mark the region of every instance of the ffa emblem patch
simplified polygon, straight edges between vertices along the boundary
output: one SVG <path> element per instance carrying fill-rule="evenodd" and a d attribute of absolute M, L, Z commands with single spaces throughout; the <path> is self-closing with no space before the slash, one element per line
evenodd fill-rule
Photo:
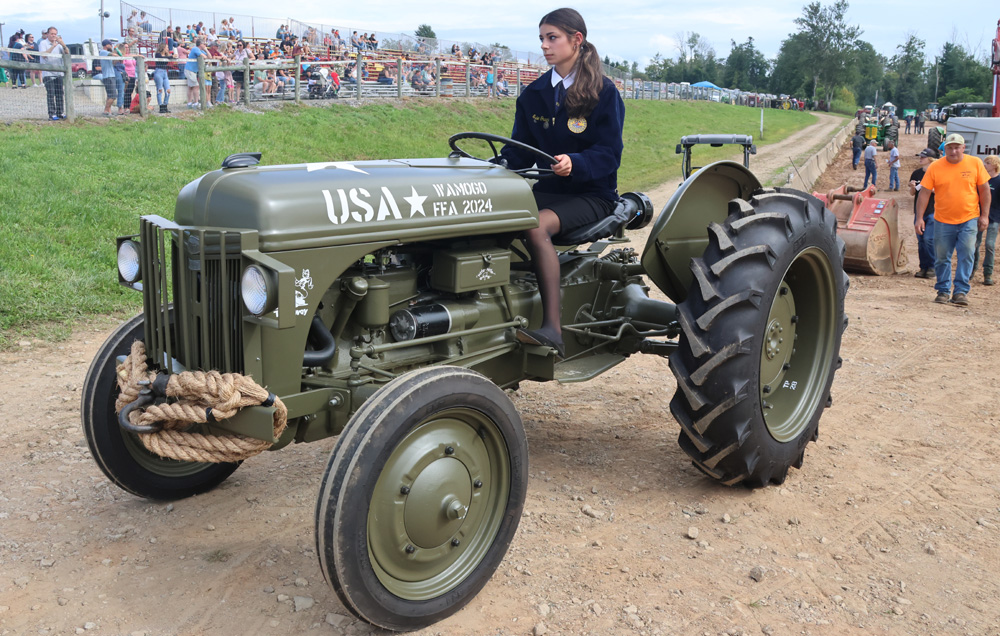
<path fill-rule="evenodd" d="M 586 119 L 582 118 L 570 118 L 568 121 L 568 127 L 571 132 L 576 133 L 581 133 L 585 131 L 587 127 Z"/>

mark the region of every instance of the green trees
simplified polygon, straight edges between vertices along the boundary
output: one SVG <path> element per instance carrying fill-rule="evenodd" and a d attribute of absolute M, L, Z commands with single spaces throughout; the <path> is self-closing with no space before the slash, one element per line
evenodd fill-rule
<path fill-rule="evenodd" d="M 862 30 L 859 26 L 846 25 L 845 14 L 850 4 L 845 0 L 837 0 L 834 4 L 825 6 L 817 2 L 812 2 L 804 7 L 804 15 L 795 20 L 803 46 L 800 52 L 799 60 L 801 72 L 807 73 L 812 78 L 812 98 L 817 99 L 818 92 L 820 98 L 832 101 L 836 88 L 845 83 L 851 72 L 851 65 Z"/>
<path fill-rule="evenodd" d="M 437 38 L 436 34 L 431 26 L 427 24 L 420 24 L 415 31 L 415 36 L 418 38 L 433 39 Z"/>
<path fill-rule="evenodd" d="M 769 64 L 760 51 L 755 48 L 753 38 L 748 36 L 747 41 L 741 45 L 731 40 L 731 51 L 722 69 L 719 85 L 730 88 L 739 88 L 745 90 L 757 90 L 766 87 Z"/>
<path fill-rule="evenodd" d="M 920 110 L 927 103 L 927 92 L 924 80 L 926 64 L 924 50 L 925 42 L 912 33 L 908 33 L 906 41 L 897 46 L 897 54 L 892 57 L 888 64 L 888 72 L 885 76 L 886 85 L 885 97 L 898 106 Z"/>
<path fill-rule="evenodd" d="M 959 101 L 982 101 L 991 94 L 991 74 L 985 60 L 977 60 L 973 54 L 957 43 L 950 42 L 945 44 L 939 57 L 939 66 L 938 70 L 940 102 L 942 106 Z M 952 94 L 955 90 L 961 92 Z"/>
<path fill-rule="evenodd" d="M 880 54 L 873 44 L 862 39 L 863 32 L 860 26 L 847 24 L 848 0 L 834 0 L 828 5 L 815 0 L 803 6 L 802 15 L 795 20 L 796 30 L 782 41 L 777 56 L 771 60 L 765 59 L 751 36 L 743 43 L 732 42 L 726 58 L 717 57 L 709 41 L 696 32 L 679 32 L 674 38 L 676 53 L 672 58 L 658 52 L 646 66 L 644 76 L 652 81 L 675 82 L 711 81 L 721 86 L 749 91 L 762 91 L 824 100 L 846 113 L 853 113 L 856 105 L 850 102 L 855 99 L 862 105 L 890 101 L 901 107 L 920 110 L 935 97 L 935 81 L 941 105 L 959 101 L 983 101 L 991 95 L 991 74 L 987 57 L 955 42 L 946 43 L 935 58 L 929 59 L 925 41 L 912 32 L 907 32 L 890 57 Z M 877 42 L 879 49 L 887 50 L 886 42 Z"/>

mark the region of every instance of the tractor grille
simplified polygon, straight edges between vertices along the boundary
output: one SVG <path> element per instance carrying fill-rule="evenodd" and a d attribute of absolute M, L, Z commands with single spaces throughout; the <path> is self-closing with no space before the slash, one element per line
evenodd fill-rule
<path fill-rule="evenodd" d="M 242 305 L 240 295 L 241 255 L 241 233 L 182 227 L 159 217 L 143 217 L 140 224 L 141 264 L 145 325 L 145 344 L 149 358 L 159 367 L 169 370 L 171 357 L 188 370 L 211 370 L 240 373 L 244 371 Z"/>

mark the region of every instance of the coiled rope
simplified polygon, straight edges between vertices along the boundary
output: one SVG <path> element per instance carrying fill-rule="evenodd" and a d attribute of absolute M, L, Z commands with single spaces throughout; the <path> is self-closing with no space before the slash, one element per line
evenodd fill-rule
<path fill-rule="evenodd" d="M 163 457 L 183 461 L 220 463 L 241 461 L 268 449 L 273 443 L 233 433 L 213 435 L 185 432 L 191 425 L 230 418 L 243 407 L 267 404 L 271 394 L 247 376 L 231 373 L 188 371 L 168 376 L 165 394 L 176 401 L 136 409 L 129 414 L 129 421 L 135 425 L 161 425 L 162 429 L 156 432 L 138 434 L 139 439 L 150 452 Z M 138 382 L 145 381 L 152 383 L 157 374 L 148 370 L 143 341 L 135 340 L 132 345 L 129 356 L 116 368 L 120 392 L 115 405 L 116 412 L 137 399 L 143 387 Z M 273 434 L 276 440 L 287 426 L 287 409 L 279 398 L 274 397 Z"/>

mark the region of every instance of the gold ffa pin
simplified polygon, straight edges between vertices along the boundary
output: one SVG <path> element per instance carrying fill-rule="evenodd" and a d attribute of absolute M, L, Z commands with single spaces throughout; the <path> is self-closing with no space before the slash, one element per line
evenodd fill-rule
<path fill-rule="evenodd" d="M 570 118 L 567 123 L 569 130 L 574 133 L 581 133 L 585 131 L 587 127 L 586 119 L 582 118 Z"/>

